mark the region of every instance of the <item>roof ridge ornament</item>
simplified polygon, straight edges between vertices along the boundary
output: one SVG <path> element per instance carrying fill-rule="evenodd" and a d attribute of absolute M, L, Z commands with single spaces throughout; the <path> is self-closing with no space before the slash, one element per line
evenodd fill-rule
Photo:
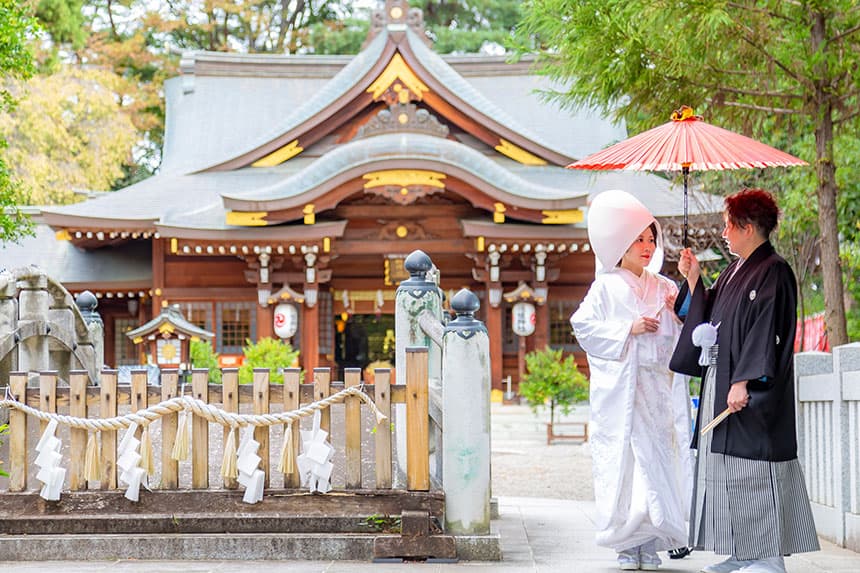
<path fill-rule="evenodd" d="M 424 108 L 420 108 L 414 103 L 403 103 L 397 102 L 380 111 L 358 130 L 355 138 L 362 138 L 386 133 L 401 132 L 415 132 L 438 137 L 447 137 L 449 133 L 449 128 L 440 122 L 436 116 Z"/>
<path fill-rule="evenodd" d="M 372 13 L 370 26 L 367 37 L 361 49 L 365 49 L 383 30 L 401 31 L 408 27 L 412 29 L 428 46 L 432 46 L 432 42 L 425 32 L 423 12 L 420 8 L 410 8 L 408 0 L 386 0 L 384 8 L 375 10 Z"/>

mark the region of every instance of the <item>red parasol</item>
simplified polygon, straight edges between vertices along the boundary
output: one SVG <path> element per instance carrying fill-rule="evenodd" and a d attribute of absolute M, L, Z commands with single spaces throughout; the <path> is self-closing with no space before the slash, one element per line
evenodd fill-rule
<path fill-rule="evenodd" d="M 805 161 L 745 136 L 706 123 L 687 106 L 683 106 L 672 114 L 670 122 L 637 135 L 586 157 L 567 166 L 574 169 L 609 170 L 682 171 L 684 186 L 684 246 L 687 247 L 688 176 L 690 171 L 696 171 L 807 165 Z"/>

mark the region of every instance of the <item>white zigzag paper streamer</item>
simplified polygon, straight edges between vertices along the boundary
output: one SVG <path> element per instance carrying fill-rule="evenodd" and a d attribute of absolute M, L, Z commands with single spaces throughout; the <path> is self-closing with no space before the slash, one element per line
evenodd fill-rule
<path fill-rule="evenodd" d="M 60 499 L 60 495 L 66 472 L 64 468 L 58 467 L 62 457 L 59 451 L 61 447 L 61 440 L 55 436 L 57 425 L 56 419 L 51 419 L 48 423 L 45 430 L 35 448 L 38 453 L 34 463 L 40 468 L 36 475 L 37 479 L 43 483 L 40 494 L 43 499 L 55 501 Z"/>
<path fill-rule="evenodd" d="M 265 480 L 265 473 L 258 468 L 261 458 L 257 454 L 260 444 L 254 440 L 254 427 L 250 426 L 245 429 L 237 453 L 238 483 L 245 487 L 243 502 L 253 504 L 262 500 Z"/>
<path fill-rule="evenodd" d="M 117 467 L 122 470 L 119 476 L 120 481 L 128 486 L 125 493 L 125 497 L 131 501 L 135 502 L 139 501 L 139 489 L 145 474 L 145 470 L 139 465 L 142 458 L 141 454 L 137 451 L 140 445 L 140 441 L 134 435 L 138 427 L 136 423 L 132 423 L 124 435 L 120 443 L 118 450 L 118 454 Z"/>
<path fill-rule="evenodd" d="M 330 480 L 333 467 L 331 460 L 333 449 L 327 441 L 328 433 L 320 428 L 320 411 L 316 410 L 313 417 L 313 426 L 311 431 L 301 431 L 302 445 L 302 453 L 296 458 L 296 462 L 303 486 L 308 487 L 311 492 L 327 493 L 332 490 Z"/>

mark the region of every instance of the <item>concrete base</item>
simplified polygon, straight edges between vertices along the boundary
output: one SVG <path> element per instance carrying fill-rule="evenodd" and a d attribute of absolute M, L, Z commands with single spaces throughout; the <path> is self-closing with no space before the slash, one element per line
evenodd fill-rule
<path fill-rule="evenodd" d="M 144 560 L 252 560 L 369 561 L 373 560 L 373 546 L 376 535 L 340 533 L 336 534 L 277 534 L 256 533 L 252 534 L 170 534 L 112 535 L 0 535 L 0 553 L 5 561 L 98 561 L 123 559 Z M 497 561 L 501 559 L 500 539 L 498 534 L 484 536 L 464 536 L 455 538 L 458 560 Z"/>

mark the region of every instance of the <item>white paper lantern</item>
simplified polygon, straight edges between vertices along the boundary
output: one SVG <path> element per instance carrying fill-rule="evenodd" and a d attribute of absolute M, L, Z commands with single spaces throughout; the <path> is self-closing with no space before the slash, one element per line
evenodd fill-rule
<path fill-rule="evenodd" d="M 533 304 L 526 302 L 517 302 L 512 309 L 512 326 L 514 333 L 520 336 L 528 336 L 534 333 L 536 320 L 536 311 Z"/>
<path fill-rule="evenodd" d="M 274 313 L 274 332 L 280 338 L 284 339 L 293 337 L 297 331 L 298 323 L 298 312 L 293 304 L 283 303 L 276 306 Z"/>

